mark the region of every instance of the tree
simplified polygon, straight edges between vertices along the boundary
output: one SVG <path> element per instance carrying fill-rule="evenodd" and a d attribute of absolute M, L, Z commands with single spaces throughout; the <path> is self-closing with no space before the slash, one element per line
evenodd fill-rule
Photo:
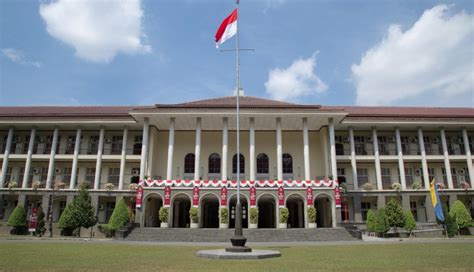
<path fill-rule="evenodd" d="M 376 230 L 376 213 L 371 209 L 369 209 L 367 215 L 366 225 L 367 231 L 371 232 L 375 232 Z"/>
<path fill-rule="evenodd" d="M 77 227 L 73 219 L 73 214 L 74 210 L 72 202 L 66 206 L 66 207 L 60 217 L 58 223 L 58 228 L 62 229 L 62 234 L 68 236 L 72 235 L 72 233 Z"/>
<path fill-rule="evenodd" d="M 376 218 L 375 231 L 380 234 L 384 237 L 386 232 L 390 229 L 390 226 L 388 221 L 388 217 L 387 217 L 385 208 L 380 208 L 377 213 Z"/>
<path fill-rule="evenodd" d="M 453 237 L 459 233 L 459 229 L 458 225 L 456 221 L 456 216 L 455 214 L 451 215 L 450 212 L 449 214 L 446 208 L 444 208 L 445 220 L 445 224 L 448 237 Z"/>
<path fill-rule="evenodd" d="M 394 227 L 395 232 L 397 232 L 397 228 L 400 227 L 404 227 L 405 223 L 405 219 L 402 207 L 399 204 L 394 198 L 391 198 L 387 203 L 385 207 L 385 209 L 387 217 L 389 224 L 390 227 Z"/>
<path fill-rule="evenodd" d="M 108 224 L 103 225 L 99 225 L 99 231 L 100 231 L 105 234 L 106 237 L 113 237 L 115 234 L 116 230 L 117 230 L 123 226 L 124 226 L 130 221 L 130 217 L 129 213 L 128 208 L 124 200 L 125 199 L 120 199 L 118 203 L 117 203 L 109 220 Z"/>
<path fill-rule="evenodd" d="M 472 226 L 472 218 L 465 206 L 460 200 L 456 200 L 453 204 L 453 205 L 450 211 L 449 210 L 450 215 L 456 218 L 456 224 L 457 222 L 459 228 L 464 228 Z"/>
<path fill-rule="evenodd" d="M 416 222 L 413 215 L 410 210 L 408 210 L 404 212 L 405 222 L 404 229 L 409 232 L 411 238 L 412 232 L 415 228 L 416 230 Z"/>
<path fill-rule="evenodd" d="M 79 191 L 79 195 L 76 197 L 72 203 L 72 220 L 75 226 L 79 229 L 79 234 L 81 227 L 85 228 L 89 228 L 95 225 L 98 220 L 95 214 L 94 209 L 91 203 L 91 199 L 88 192 L 86 188 L 82 187 Z"/>
<path fill-rule="evenodd" d="M 11 234 L 21 234 L 26 233 L 27 221 L 27 216 L 25 208 L 21 205 L 17 205 L 10 216 L 7 225 L 13 227 Z"/>
<path fill-rule="evenodd" d="M 46 231 L 46 229 L 45 224 L 46 226 L 45 217 L 45 213 L 44 213 L 42 208 L 40 207 L 38 210 L 37 219 L 37 223 L 35 233 L 35 235 L 42 236 L 43 236 Z"/>

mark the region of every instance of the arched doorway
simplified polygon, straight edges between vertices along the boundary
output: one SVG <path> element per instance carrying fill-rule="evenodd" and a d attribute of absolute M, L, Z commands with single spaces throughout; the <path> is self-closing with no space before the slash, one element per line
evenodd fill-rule
<path fill-rule="evenodd" d="M 288 226 L 291 228 L 304 228 L 305 224 L 304 215 L 304 200 L 301 196 L 294 194 L 288 197 L 286 201 L 286 207 L 288 208 L 289 212 Z"/>
<path fill-rule="evenodd" d="M 332 227 L 332 209 L 331 200 L 329 196 L 327 195 L 321 194 L 323 195 L 318 195 L 315 199 L 314 203 L 317 213 L 316 219 L 317 227 L 320 228 L 327 228 Z"/>
<path fill-rule="evenodd" d="M 229 228 L 235 228 L 235 218 L 236 214 L 235 209 L 237 201 L 237 195 L 234 195 L 230 198 L 229 203 Z M 248 203 L 246 197 L 242 195 L 240 195 L 240 199 L 242 207 L 242 227 L 244 228 L 248 228 Z"/>
<path fill-rule="evenodd" d="M 275 198 L 271 195 L 262 195 L 258 200 L 257 204 L 258 208 L 258 228 L 276 228 L 276 205 Z"/>
<path fill-rule="evenodd" d="M 218 228 L 219 226 L 219 201 L 218 197 L 212 194 L 208 194 L 204 196 L 203 196 L 201 200 L 201 216 L 200 214 L 201 222 L 201 227 L 204 228 Z"/>
<path fill-rule="evenodd" d="M 172 204 L 173 205 L 172 210 L 173 213 L 172 218 L 172 227 L 179 228 L 185 228 L 189 227 L 190 223 L 189 212 L 191 206 L 191 202 L 189 197 L 187 195 L 181 194 L 175 197 Z"/>
<path fill-rule="evenodd" d="M 146 200 L 145 201 L 145 209 L 144 226 L 147 227 L 159 227 L 161 222 L 159 218 L 159 210 L 163 205 L 162 197 L 156 194 L 151 194 L 153 195 L 148 196 Z"/>

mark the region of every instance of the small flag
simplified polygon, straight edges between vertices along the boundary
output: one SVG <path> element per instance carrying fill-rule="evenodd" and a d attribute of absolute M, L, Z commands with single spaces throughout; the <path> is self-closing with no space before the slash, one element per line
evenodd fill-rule
<path fill-rule="evenodd" d="M 237 32 L 237 19 L 238 15 L 237 13 L 237 9 L 235 9 L 230 15 L 223 20 L 217 31 L 215 35 L 216 48 L 220 48 L 218 47 L 227 40 L 233 37 Z"/>
<path fill-rule="evenodd" d="M 445 219 L 442 208 L 438 192 L 437 187 L 435 184 L 434 180 L 432 180 L 430 187 L 430 193 L 432 202 L 434 209 L 435 214 L 438 220 L 444 223 Z"/>

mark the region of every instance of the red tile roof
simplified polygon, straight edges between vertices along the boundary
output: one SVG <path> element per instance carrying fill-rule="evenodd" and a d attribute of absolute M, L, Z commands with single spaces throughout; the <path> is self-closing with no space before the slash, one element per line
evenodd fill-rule
<path fill-rule="evenodd" d="M 136 107 L 128 106 L 35 106 L 31 107 L 25 106 L 21 106 L 17 107 L 0 107 L 0 117 L 130 117 L 129 112 Z"/>
<path fill-rule="evenodd" d="M 455 108 L 443 107 L 445 108 L 437 107 L 381 107 L 359 106 L 323 106 L 320 110 L 342 110 L 348 113 L 348 117 L 391 117 L 398 118 L 396 117 L 407 118 L 407 117 L 414 118 L 474 118 L 474 108 Z"/>
<path fill-rule="evenodd" d="M 218 98 L 201 100 L 184 103 L 174 104 L 155 104 L 159 108 L 232 108 L 236 106 L 236 96 L 230 96 Z M 303 105 L 280 101 L 274 100 L 265 99 L 256 97 L 248 96 L 240 96 L 239 103 L 241 108 L 319 108 L 321 105 Z"/>

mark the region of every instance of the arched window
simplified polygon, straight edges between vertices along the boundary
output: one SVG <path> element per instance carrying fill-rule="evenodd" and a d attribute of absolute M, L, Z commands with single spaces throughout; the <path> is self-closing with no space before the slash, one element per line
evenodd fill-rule
<path fill-rule="evenodd" d="M 195 155 L 192 153 L 190 153 L 186 155 L 184 161 L 184 173 L 194 173 L 195 167 Z"/>
<path fill-rule="evenodd" d="M 245 160 L 243 155 L 241 153 L 240 156 L 240 173 L 245 173 Z M 236 174 L 237 172 L 237 155 L 236 153 L 233 157 L 233 173 Z"/>
<path fill-rule="evenodd" d="M 282 155 L 283 173 L 286 174 L 292 174 L 293 172 L 293 164 L 292 157 L 290 154 L 286 153 Z"/>
<path fill-rule="evenodd" d="M 221 172 L 221 159 L 219 154 L 215 153 L 214 153 L 209 156 L 208 163 L 209 170 L 208 173 L 213 174 L 217 174 Z"/>
<path fill-rule="evenodd" d="M 263 153 L 262 153 L 257 156 L 257 173 L 260 174 L 268 174 L 269 172 L 269 160 L 267 155 Z"/>

